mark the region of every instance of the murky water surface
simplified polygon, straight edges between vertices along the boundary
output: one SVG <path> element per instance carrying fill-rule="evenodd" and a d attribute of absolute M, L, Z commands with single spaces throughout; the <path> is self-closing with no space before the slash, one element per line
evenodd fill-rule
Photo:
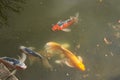
<path fill-rule="evenodd" d="M 118 0 L 29 0 L 24 6 L 24 10 L 19 14 L 10 13 L 9 23 L 9 27 L 7 27 L 0 29 L 0 56 L 4 56 L 15 57 L 17 58 L 17 55 L 20 55 L 20 51 L 17 49 L 22 45 L 30 47 L 34 47 L 38 50 L 41 50 L 48 41 L 53 41 L 61 43 L 66 43 L 70 45 L 69 51 L 70 50 L 83 58 L 83 62 L 85 63 L 86 67 L 86 71 L 84 72 L 78 70 L 74 68 L 70 68 L 66 65 L 62 66 L 58 65 L 51 61 L 54 67 L 54 71 L 50 71 L 43 67 L 41 63 L 37 62 L 32 65 L 29 64 L 29 60 L 25 61 L 28 66 L 27 70 L 17 72 L 16 75 L 20 80 L 119 80 L 120 78 L 120 20 L 120 4 L 119 6 L 120 1 Z M 71 16 L 73 16 L 77 13 L 79 13 L 79 21 L 78 23 L 71 26 L 71 32 L 64 32 L 62 31 L 54 32 L 51 30 L 52 24 L 56 23 L 60 20 L 65 20 L 69 18 Z"/>

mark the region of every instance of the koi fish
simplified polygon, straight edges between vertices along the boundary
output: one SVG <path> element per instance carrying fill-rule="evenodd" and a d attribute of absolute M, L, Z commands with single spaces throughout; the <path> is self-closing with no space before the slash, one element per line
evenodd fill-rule
<path fill-rule="evenodd" d="M 78 22 L 79 13 L 77 13 L 76 16 L 71 17 L 68 19 L 64 21 L 58 21 L 57 24 L 53 25 L 52 30 L 53 31 L 60 31 L 61 30 L 66 32 L 70 32 L 71 30 L 67 28 L 69 27 L 73 24 Z"/>
<path fill-rule="evenodd" d="M 79 69 L 80 70 L 85 71 L 85 65 L 84 65 L 81 57 L 79 57 L 75 56 L 72 52 L 67 49 L 63 47 L 59 44 L 55 42 L 48 42 L 47 44 L 46 42 L 45 48 L 48 52 L 51 51 L 49 52 L 54 52 L 55 51 L 56 52 L 58 50 L 62 52 L 65 56 L 67 59 L 65 60 L 64 58 L 65 61 L 64 62 L 67 66 L 71 67 L 75 67 Z"/>
<path fill-rule="evenodd" d="M 31 56 L 38 58 L 41 60 L 42 60 L 43 65 L 47 68 L 53 69 L 52 68 L 52 67 L 46 58 L 38 53 L 39 52 L 36 52 L 31 49 L 24 46 L 20 46 L 20 50 L 24 53 Z"/>
<path fill-rule="evenodd" d="M 20 50 L 24 53 L 28 55 L 29 55 L 40 58 L 40 59 L 45 58 L 43 56 L 36 52 L 31 49 L 24 46 L 20 46 Z"/>
<path fill-rule="evenodd" d="M 7 57 L 1 57 L 0 60 L 1 64 L 2 63 L 9 68 L 13 69 L 22 70 L 26 69 L 27 67 L 24 62 L 26 58 L 26 55 L 22 54 L 24 55 L 21 57 L 21 60 L 13 58 Z"/>

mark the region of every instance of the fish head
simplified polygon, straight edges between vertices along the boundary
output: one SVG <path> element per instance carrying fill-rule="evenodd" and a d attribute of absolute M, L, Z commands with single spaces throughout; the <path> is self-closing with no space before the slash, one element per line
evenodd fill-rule
<path fill-rule="evenodd" d="M 47 42 L 45 46 L 45 48 L 56 48 L 61 46 L 61 45 L 55 42 Z"/>
<path fill-rule="evenodd" d="M 20 46 L 19 50 L 20 49 L 23 53 L 30 55 L 34 55 L 35 53 L 33 50 L 24 46 Z"/>
<path fill-rule="evenodd" d="M 26 53 L 25 48 L 27 47 L 23 46 L 20 46 L 19 48 L 22 52 Z"/>
<path fill-rule="evenodd" d="M 27 64 L 26 66 L 25 63 L 21 62 L 18 64 L 16 64 L 16 69 L 23 70 L 27 68 Z"/>
<path fill-rule="evenodd" d="M 45 49 L 48 55 L 48 53 L 51 55 L 59 53 L 61 48 L 61 45 L 55 42 L 47 42 L 45 45 Z"/>

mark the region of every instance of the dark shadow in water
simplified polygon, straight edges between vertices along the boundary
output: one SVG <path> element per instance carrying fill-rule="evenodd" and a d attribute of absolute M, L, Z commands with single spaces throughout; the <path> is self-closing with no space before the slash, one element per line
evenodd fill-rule
<path fill-rule="evenodd" d="M 19 13 L 20 12 L 22 8 L 21 4 L 22 2 L 22 4 L 25 3 L 25 0 L 0 0 L 0 27 L 5 26 L 7 25 L 8 15 L 9 10 L 10 11 Z"/>

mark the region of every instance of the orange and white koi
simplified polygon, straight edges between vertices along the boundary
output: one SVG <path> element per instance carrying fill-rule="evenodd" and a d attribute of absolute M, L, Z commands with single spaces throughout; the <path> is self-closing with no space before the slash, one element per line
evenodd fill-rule
<path fill-rule="evenodd" d="M 52 31 L 60 31 L 61 30 L 66 32 L 70 32 L 71 30 L 67 28 L 69 27 L 73 24 L 77 22 L 78 22 L 78 18 L 79 14 L 77 12 L 76 16 L 71 17 L 68 19 L 64 21 L 58 21 L 58 24 L 57 22 L 54 26 L 53 24 Z"/>
<path fill-rule="evenodd" d="M 82 59 L 80 59 L 76 56 L 70 51 L 59 44 L 55 42 L 50 42 L 46 43 L 45 47 L 46 51 L 54 53 L 52 52 L 54 52 L 58 50 L 62 52 L 65 56 L 67 59 L 65 60 L 65 64 L 69 66 L 69 67 L 72 66 L 70 67 L 75 67 L 79 69 L 80 70 L 85 71 L 86 69 L 84 64 L 83 63 Z"/>

